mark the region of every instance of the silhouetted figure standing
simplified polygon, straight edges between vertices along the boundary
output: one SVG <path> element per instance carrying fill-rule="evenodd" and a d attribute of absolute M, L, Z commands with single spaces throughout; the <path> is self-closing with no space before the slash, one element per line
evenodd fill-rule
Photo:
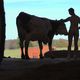
<path fill-rule="evenodd" d="M 68 51 L 71 51 L 72 42 L 73 36 L 74 38 L 74 50 L 77 51 L 78 50 L 78 46 L 79 32 L 78 23 L 80 23 L 80 19 L 75 13 L 74 9 L 72 8 L 71 7 L 68 11 L 70 15 L 71 16 L 66 19 L 62 20 L 63 21 L 65 22 L 70 21 L 70 27 L 68 37 L 68 43 L 69 41 L 68 47 Z"/>
<path fill-rule="evenodd" d="M 0 0 L 0 62 L 1 62 L 4 55 L 4 51 L 5 43 L 5 18 L 4 5 L 4 1 L 2 0 Z"/>

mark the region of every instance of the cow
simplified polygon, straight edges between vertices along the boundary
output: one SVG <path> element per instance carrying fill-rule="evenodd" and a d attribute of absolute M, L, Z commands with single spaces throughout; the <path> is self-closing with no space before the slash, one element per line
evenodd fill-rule
<path fill-rule="evenodd" d="M 55 34 L 57 35 L 58 34 L 62 34 L 67 35 L 67 32 L 65 24 L 61 21 L 59 20 L 53 20 L 46 18 L 40 17 L 33 15 L 23 12 L 20 12 L 16 19 L 16 23 L 18 32 L 18 36 L 20 41 L 19 45 L 20 43 L 21 53 L 21 58 L 24 59 L 30 59 L 28 55 L 28 50 L 29 42 L 32 41 L 38 41 L 39 46 L 40 50 L 40 58 L 43 58 L 42 51 L 43 47 L 42 43 L 47 44 L 48 42 L 49 51 L 53 50 L 52 49 L 52 40 Z M 25 44 L 25 55 L 23 49 L 23 48 Z"/>

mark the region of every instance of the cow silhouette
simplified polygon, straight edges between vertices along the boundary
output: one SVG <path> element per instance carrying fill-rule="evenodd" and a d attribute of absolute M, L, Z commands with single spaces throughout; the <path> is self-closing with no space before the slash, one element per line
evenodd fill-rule
<path fill-rule="evenodd" d="M 16 19 L 16 23 L 18 32 L 18 34 L 20 42 L 21 54 L 21 58 L 24 59 L 29 59 L 28 52 L 28 48 L 30 40 L 31 41 L 38 41 L 39 46 L 40 50 L 40 58 L 43 58 L 42 51 L 43 47 L 42 43 L 47 44 L 48 42 L 49 51 L 53 50 L 52 49 L 52 40 L 55 34 L 57 35 L 58 34 L 62 34 L 66 35 L 67 33 L 66 27 L 64 23 L 62 21 L 58 20 L 53 20 L 46 18 L 38 17 L 34 15 L 30 15 L 30 14 L 24 12 L 20 12 Z M 25 43 L 25 53 L 24 55 L 23 46 Z"/>

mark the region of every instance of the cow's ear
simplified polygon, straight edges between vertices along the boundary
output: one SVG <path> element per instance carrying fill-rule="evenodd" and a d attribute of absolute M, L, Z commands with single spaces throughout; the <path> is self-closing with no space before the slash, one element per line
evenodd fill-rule
<path fill-rule="evenodd" d="M 61 22 L 63 22 L 63 19 L 58 20 Z"/>
<path fill-rule="evenodd" d="M 59 21 L 57 19 L 54 21 Z"/>

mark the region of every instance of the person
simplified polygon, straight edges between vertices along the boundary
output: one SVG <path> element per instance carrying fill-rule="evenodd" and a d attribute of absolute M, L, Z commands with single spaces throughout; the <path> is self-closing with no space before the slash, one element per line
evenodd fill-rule
<path fill-rule="evenodd" d="M 78 24 L 80 23 L 80 19 L 79 16 L 76 15 L 74 9 L 73 8 L 69 8 L 68 11 L 70 15 L 71 16 L 65 19 L 62 19 L 63 22 L 67 22 L 70 21 L 70 27 L 68 35 L 68 51 L 71 51 L 72 42 L 73 36 L 74 38 L 74 50 L 77 51 L 78 49 L 78 45 L 79 33 L 79 29 Z"/>

